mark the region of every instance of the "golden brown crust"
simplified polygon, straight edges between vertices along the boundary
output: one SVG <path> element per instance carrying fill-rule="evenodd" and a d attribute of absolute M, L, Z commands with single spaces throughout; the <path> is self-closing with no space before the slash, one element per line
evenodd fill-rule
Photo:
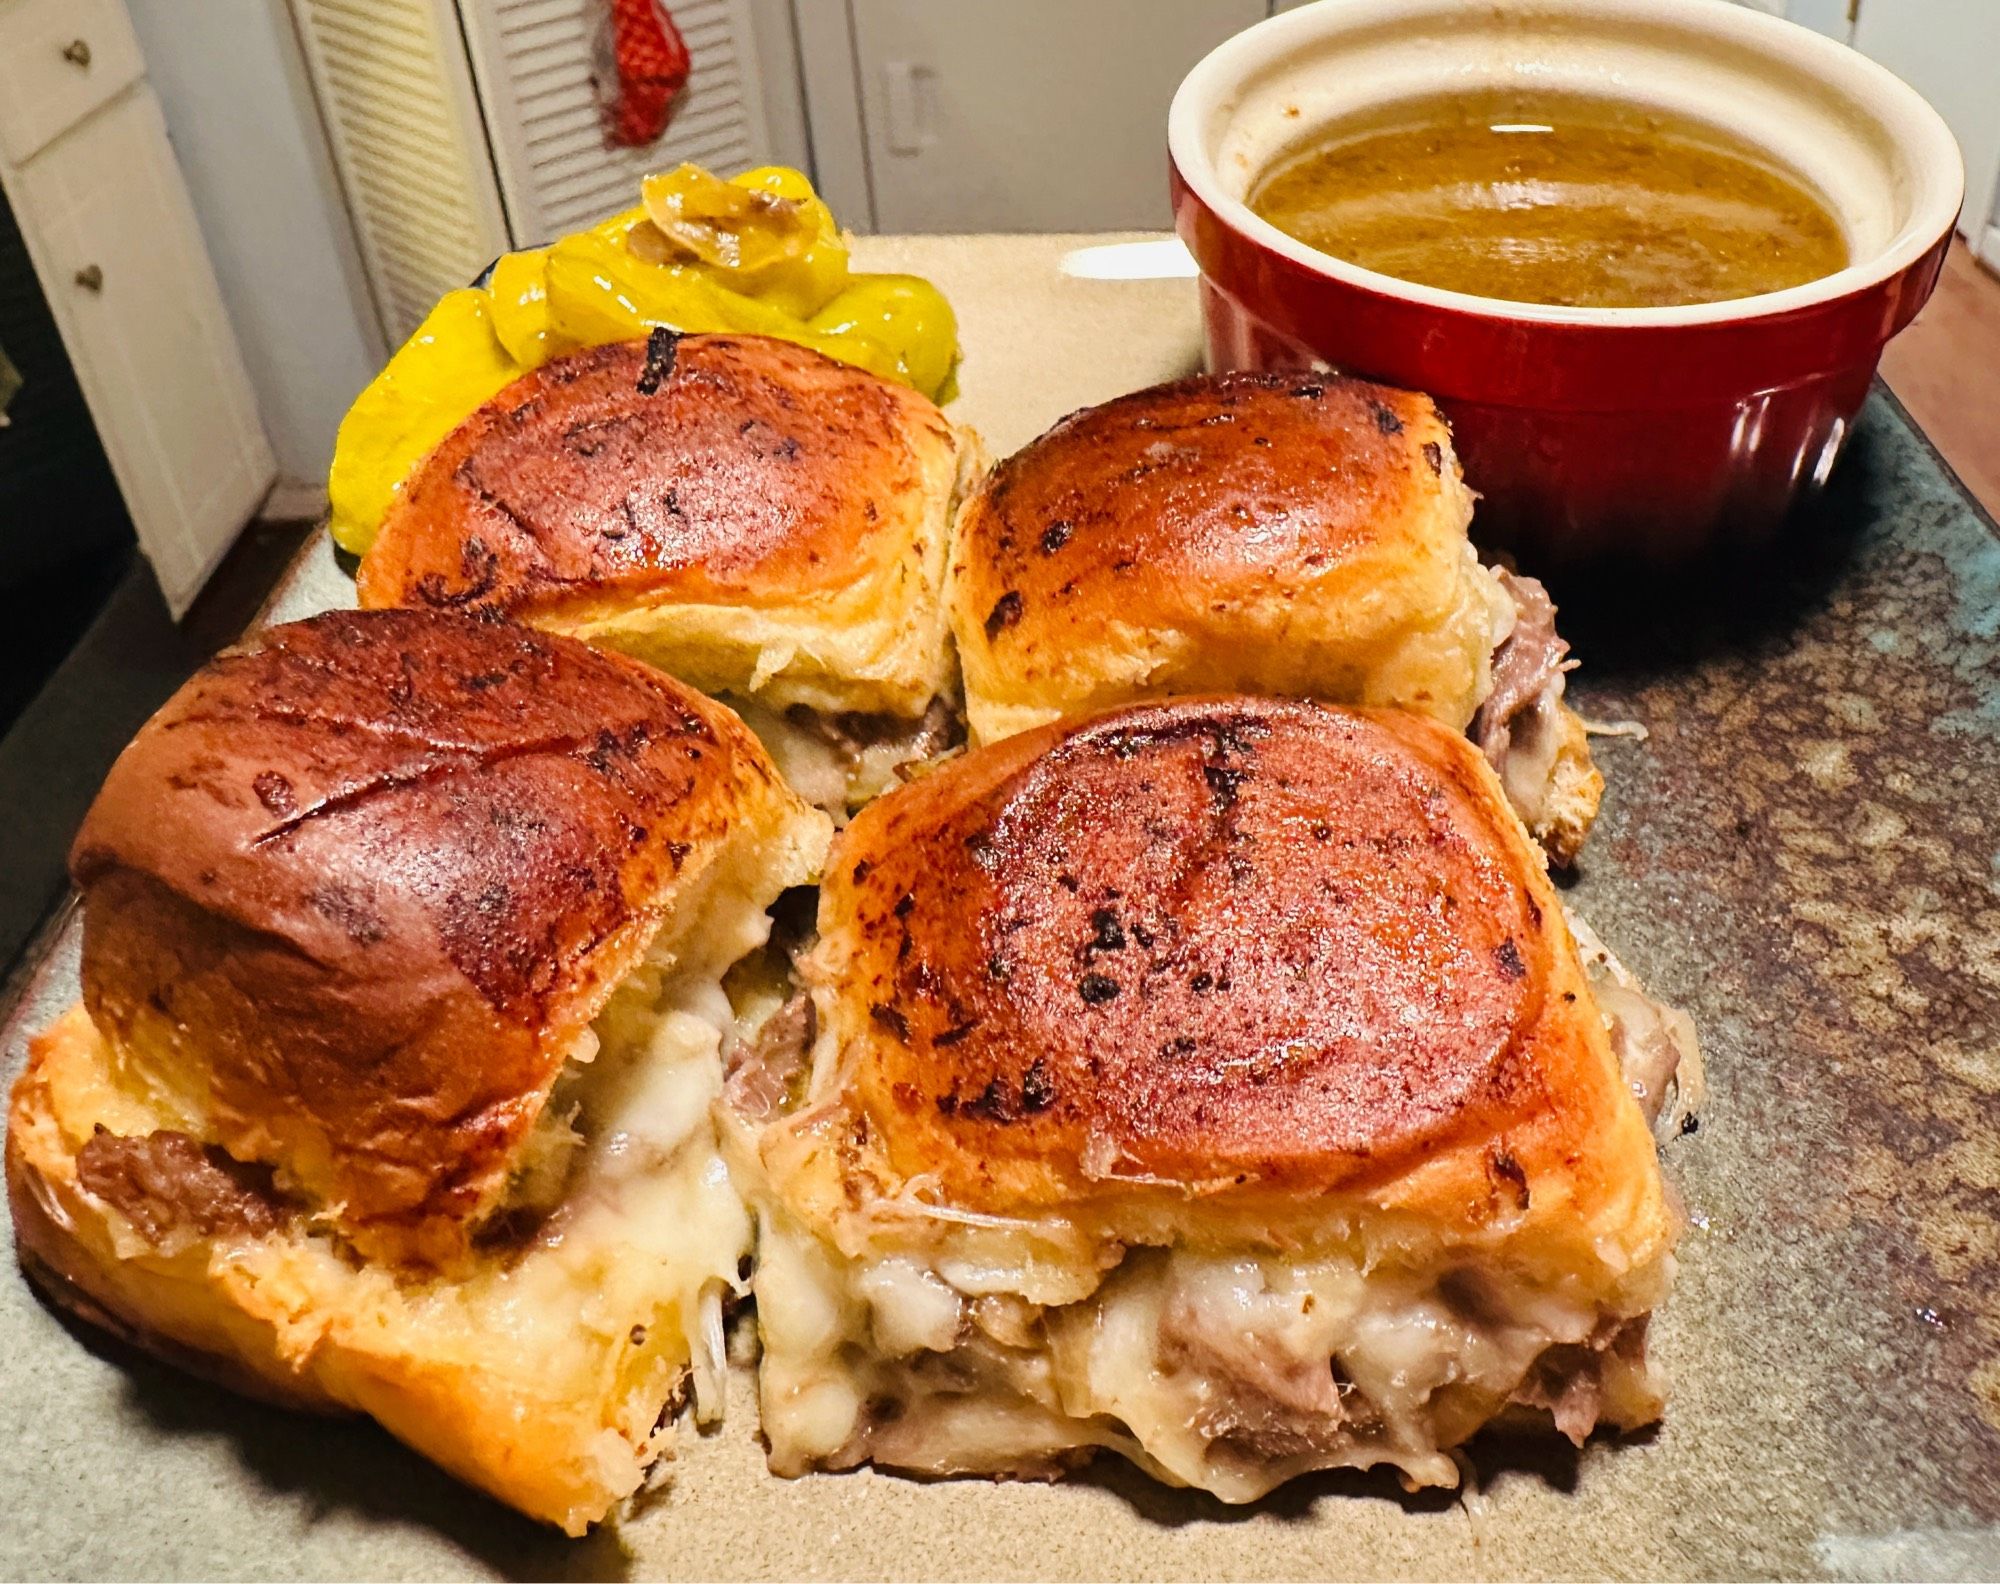
<path fill-rule="evenodd" d="M 1038 719 L 1175 691 L 1222 689 L 1303 693 L 1349 702 L 1399 703 L 1462 725 L 1476 703 L 1492 641 L 1483 607 L 1414 665 L 1401 647 L 1453 619 L 1466 600 L 1465 529 L 1472 511 L 1444 423 L 1428 397 L 1331 375 L 1236 373 L 1167 383 L 1073 414 L 996 468 L 961 516 L 949 597 L 977 735 L 985 741 Z"/>
<path fill-rule="evenodd" d="M 1242 373 L 1193 377 L 1132 393 L 1072 414 L 993 469 L 965 528 L 965 549 L 1019 606 L 981 616 L 998 645 L 1031 611 L 1049 607 L 1114 612 L 1117 588 L 1139 597 L 1183 598 L 1192 616 L 1213 600 L 1257 591 L 1267 575 L 1305 576 L 1391 540 L 1398 517 L 1429 501 L 1447 459 L 1449 434 L 1426 396 L 1337 376 Z M 1091 585 L 1064 596 L 1063 586 L 1086 579 Z M 1434 461 L 1422 449 L 1440 443 Z"/>
<path fill-rule="evenodd" d="M 754 740 L 730 712 L 639 664 L 556 637 L 430 612 L 338 612 L 272 631 L 207 666 L 147 725 L 114 766 L 75 843 L 70 866 L 85 899 L 84 996 L 94 1019 L 149 1085 L 185 1096 L 192 1121 L 237 1158 L 280 1166 L 290 1182 L 330 1207 L 363 1251 L 393 1258 L 448 1259 L 462 1250 L 468 1222 L 490 1203 L 572 1043 L 739 820 L 765 822 L 790 801 Z"/>
<path fill-rule="evenodd" d="M 242 1356 L 219 1326 L 211 1332 L 171 1323 L 157 1305 L 134 1300 L 135 1271 L 112 1258 L 97 1258 L 77 1227 L 83 1187 L 59 1138 L 41 1068 L 98 1039 L 79 1007 L 34 1040 L 30 1063 L 15 1087 L 5 1148 L 5 1168 L 17 1256 L 23 1269 L 50 1303 L 79 1319 L 192 1374 L 250 1397 L 293 1409 L 329 1413 L 345 1411 L 307 1377 Z"/>
<path fill-rule="evenodd" d="M 261 1400 L 320 1413 L 368 1412 L 395 1435 L 468 1482 L 534 1517 L 580 1534 L 634 1488 L 661 1448 L 653 1421 L 677 1373 L 654 1369 L 643 1383 L 623 1381 L 615 1348 L 604 1361 L 600 1393 L 524 1371 L 505 1344 L 450 1322 L 450 1288 L 402 1290 L 378 1269 L 356 1267 L 328 1250 L 293 1217 L 262 1228 L 218 1222 L 205 1229 L 174 1215 L 172 1182 L 155 1182 L 113 1204 L 87 1182 L 78 1162 L 102 1133 L 103 1120 L 146 1126 L 117 1091 L 111 1050 L 80 1005 L 31 1041 L 29 1061 L 13 1090 L 6 1139 L 6 1174 L 17 1248 L 23 1267 L 53 1304 L 187 1371 Z M 151 1150 L 140 1134 L 126 1147 Z"/>
<path fill-rule="evenodd" d="M 738 605 L 782 604 L 879 575 L 904 547 L 881 527 L 900 499 L 922 493 L 924 464 L 914 440 L 953 446 L 951 426 L 933 404 L 915 392 L 791 343 L 761 337 L 656 333 L 654 338 L 592 347 L 552 361 L 505 388 L 460 425 L 409 478 L 359 571 L 362 606 L 410 605 L 574 619 L 642 597 Z"/>
<path fill-rule="evenodd" d="M 1464 738 L 1418 716 L 1246 698 L 1208 698 L 1131 708 L 1068 728 L 1046 728 L 973 753 L 863 810 L 829 857 L 814 969 L 827 1050 L 841 1053 L 843 1098 L 862 1121 L 860 1154 L 887 1193 L 924 1178 L 942 1203 L 1000 1216 L 1079 1210 L 1092 1202 L 1195 1187 L 1210 1205 L 1282 1199 L 1324 1218 L 1330 1193 L 1469 1225 L 1496 1213 L 1549 1221 L 1602 1212 L 1643 1243 L 1667 1228 L 1649 1136 L 1620 1080 L 1553 889 L 1485 761 Z"/>

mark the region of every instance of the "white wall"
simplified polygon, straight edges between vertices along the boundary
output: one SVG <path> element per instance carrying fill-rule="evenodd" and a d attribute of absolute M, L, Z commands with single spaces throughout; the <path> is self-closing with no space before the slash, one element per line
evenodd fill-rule
<path fill-rule="evenodd" d="M 1788 0 L 1785 12 L 1789 19 L 1846 42 L 1851 37 L 1852 25 L 1850 0 Z"/>
<path fill-rule="evenodd" d="M 1305 0 L 849 0 L 792 0 L 816 182 L 842 224 L 860 232 L 1063 231 L 1164 228 L 1170 224 L 1163 150 L 1166 108 L 1180 79 L 1207 51 L 1234 33 Z"/>
<path fill-rule="evenodd" d="M 387 355 L 288 14 L 280 0 L 126 0 L 160 101 L 284 479 L 323 485 L 338 422 L 354 396 Z"/>
<path fill-rule="evenodd" d="M 1743 4 L 1784 16 L 1853 45 L 1909 82 L 1939 110 L 1958 140 L 1966 160 L 1967 190 L 1959 230 L 1989 266 L 2000 272 L 2000 0 L 1738 0 Z"/>
<path fill-rule="evenodd" d="M 1846 42 L 1851 34 L 1850 0 L 1737 0 L 1742 4 L 1773 15 L 1781 16 Z"/>
<path fill-rule="evenodd" d="M 2000 218 L 1995 196 L 2000 193 L 2000 0 L 1862 0 L 1854 40 L 1855 46 L 1893 71 L 1924 95 L 1949 124 L 1965 156 L 1967 187 L 1960 229 L 1976 248 L 1985 244 L 1989 222 Z"/>

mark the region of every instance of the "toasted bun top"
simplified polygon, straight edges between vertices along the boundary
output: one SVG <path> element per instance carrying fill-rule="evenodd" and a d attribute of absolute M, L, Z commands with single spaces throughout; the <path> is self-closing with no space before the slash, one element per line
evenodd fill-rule
<path fill-rule="evenodd" d="M 732 830 L 776 831 L 798 808 L 747 731 L 729 711 L 635 662 L 524 629 L 427 612 L 339 612 L 271 630 L 204 668 L 144 728 L 116 762 L 75 843 L 70 869 L 85 898 L 85 1004 L 140 1079 L 187 1113 L 190 1128 L 241 1158 L 271 1162 L 380 1251 L 427 1257 L 450 1251 L 493 1197 L 573 1042 L 673 908 L 698 892 Z"/>
<path fill-rule="evenodd" d="M 404 605 L 538 617 L 647 594 L 695 602 L 757 604 L 842 588 L 900 552 L 903 543 L 885 529 L 899 500 L 924 493 L 921 447 L 954 444 L 951 425 L 921 394 L 792 343 L 761 337 L 656 333 L 651 338 L 592 347 L 551 361 L 508 386 L 468 417 L 409 477 L 358 574 L 363 606 Z"/>
<path fill-rule="evenodd" d="M 1551 1172 L 1573 1184 L 1604 1135 L 1652 1174 L 1651 1140 L 1620 1081 L 1548 878 L 1482 758 L 1464 739 L 1421 717 L 1249 698 L 1209 698 L 1127 709 L 1067 730 L 1046 728 L 976 752 L 864 809 L 829 857 L 816 976 L 835 1045 L 853 1062 L 845 1082 L 893 1181 L 930 1180 L 941 1202 L 993 1214 L 1075 1209 L 1110 1194 L 1197 1189 L 1209 1205 L 1231 1198 L 1362 1193 L 1458 1217 Z"/>
<path fill-rule="evenodd" d="M 1076 412 L 998 466 L 961 513 L 949 598 L 979 738 L 986 741 L 1028 722 L 1007 715 L 1039 709 L 1040 719 L 1173 691 L 1293 691 L 1351 702 L 1395 702 L 1463 725 L 1494 641 L 1483 605 L 1451 652 L 1403 662 L 1394 697 L 1368 686 L 1368 672 L 1395 665 L 1397 644 L 1445 623 L 1466 600 L 1466 531 L 1472 512 L 1446 426 L 1428 397 L 1331 375 L 1235 373 L 1182 379 Z"/>

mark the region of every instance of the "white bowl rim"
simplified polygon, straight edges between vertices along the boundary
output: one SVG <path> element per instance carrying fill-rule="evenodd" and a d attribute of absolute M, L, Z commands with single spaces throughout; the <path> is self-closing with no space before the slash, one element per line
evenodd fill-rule
<path fill-rule="evenodd" d="M 1257 215 L 1241 200 L 1226 196 L 1202 144 L 1202 132 L 1215 105 L 1252 73 L 1322 32 L 1330 21 L 1383 15 L 1383 0 L 1317 0 L 1255 23 L 1214 48 L 1182 79 L 1167 117 L 1169 155 L 1182 181 L 1210 210 L 1256 243 L 1313 272 L 1392 297 L 1497 321 L 1604 327 L 1709 325 L 1776 315 L 1840 300 L 1899 275 L 1952 233 L 1962 208 L 1965 180 L 1962 154 L 1950 129 L 1930 103 L 1893 73 L 1843 43 L 1787 20 L 1726 0 L 1537 0 L 1541 8 L 1588 15 L 1698 23 L 1714 34 L 1776 54 L 1798 54 L 1878 110 L 1884 125 L 1911 149 L 1920 178 L 1909 220 L 1885 245 L 1865 259 L 1819 279 L 1774 292 L 1716 302 L 1672 306 L 1582 307 L 1515 302 L 1423 285 L 1363 268 L 1308 246 Z"/>

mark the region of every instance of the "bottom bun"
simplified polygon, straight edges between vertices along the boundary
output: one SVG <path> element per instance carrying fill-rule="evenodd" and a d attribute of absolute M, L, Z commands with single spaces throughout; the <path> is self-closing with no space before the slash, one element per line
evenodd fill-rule
<path fill-rule="evenodd" d="M 412 1279 L 357 1261 L 264 1178 L 173 1131 L 120 1084 L 111 1050 L 80 1006 L 36 1039 L 13 1097 L 5 1164 L 21 1264 L 54 1303 L 180 1366 L 266 1401 L 322 1412 L 362 1412 L 457 1476 L 527 1514 L 579 1535 L 641 1484 L 689 1378 L 690 1336 L 715 1328 L 748 1230 L 704 1123 L 662 1172 L 573 1196 L 558 1224 L 479 1254 L 471 1270 L 453 1278 Z M 689 1054 L 689 1072 L 714 1069 L 713 1044 Z"/>

